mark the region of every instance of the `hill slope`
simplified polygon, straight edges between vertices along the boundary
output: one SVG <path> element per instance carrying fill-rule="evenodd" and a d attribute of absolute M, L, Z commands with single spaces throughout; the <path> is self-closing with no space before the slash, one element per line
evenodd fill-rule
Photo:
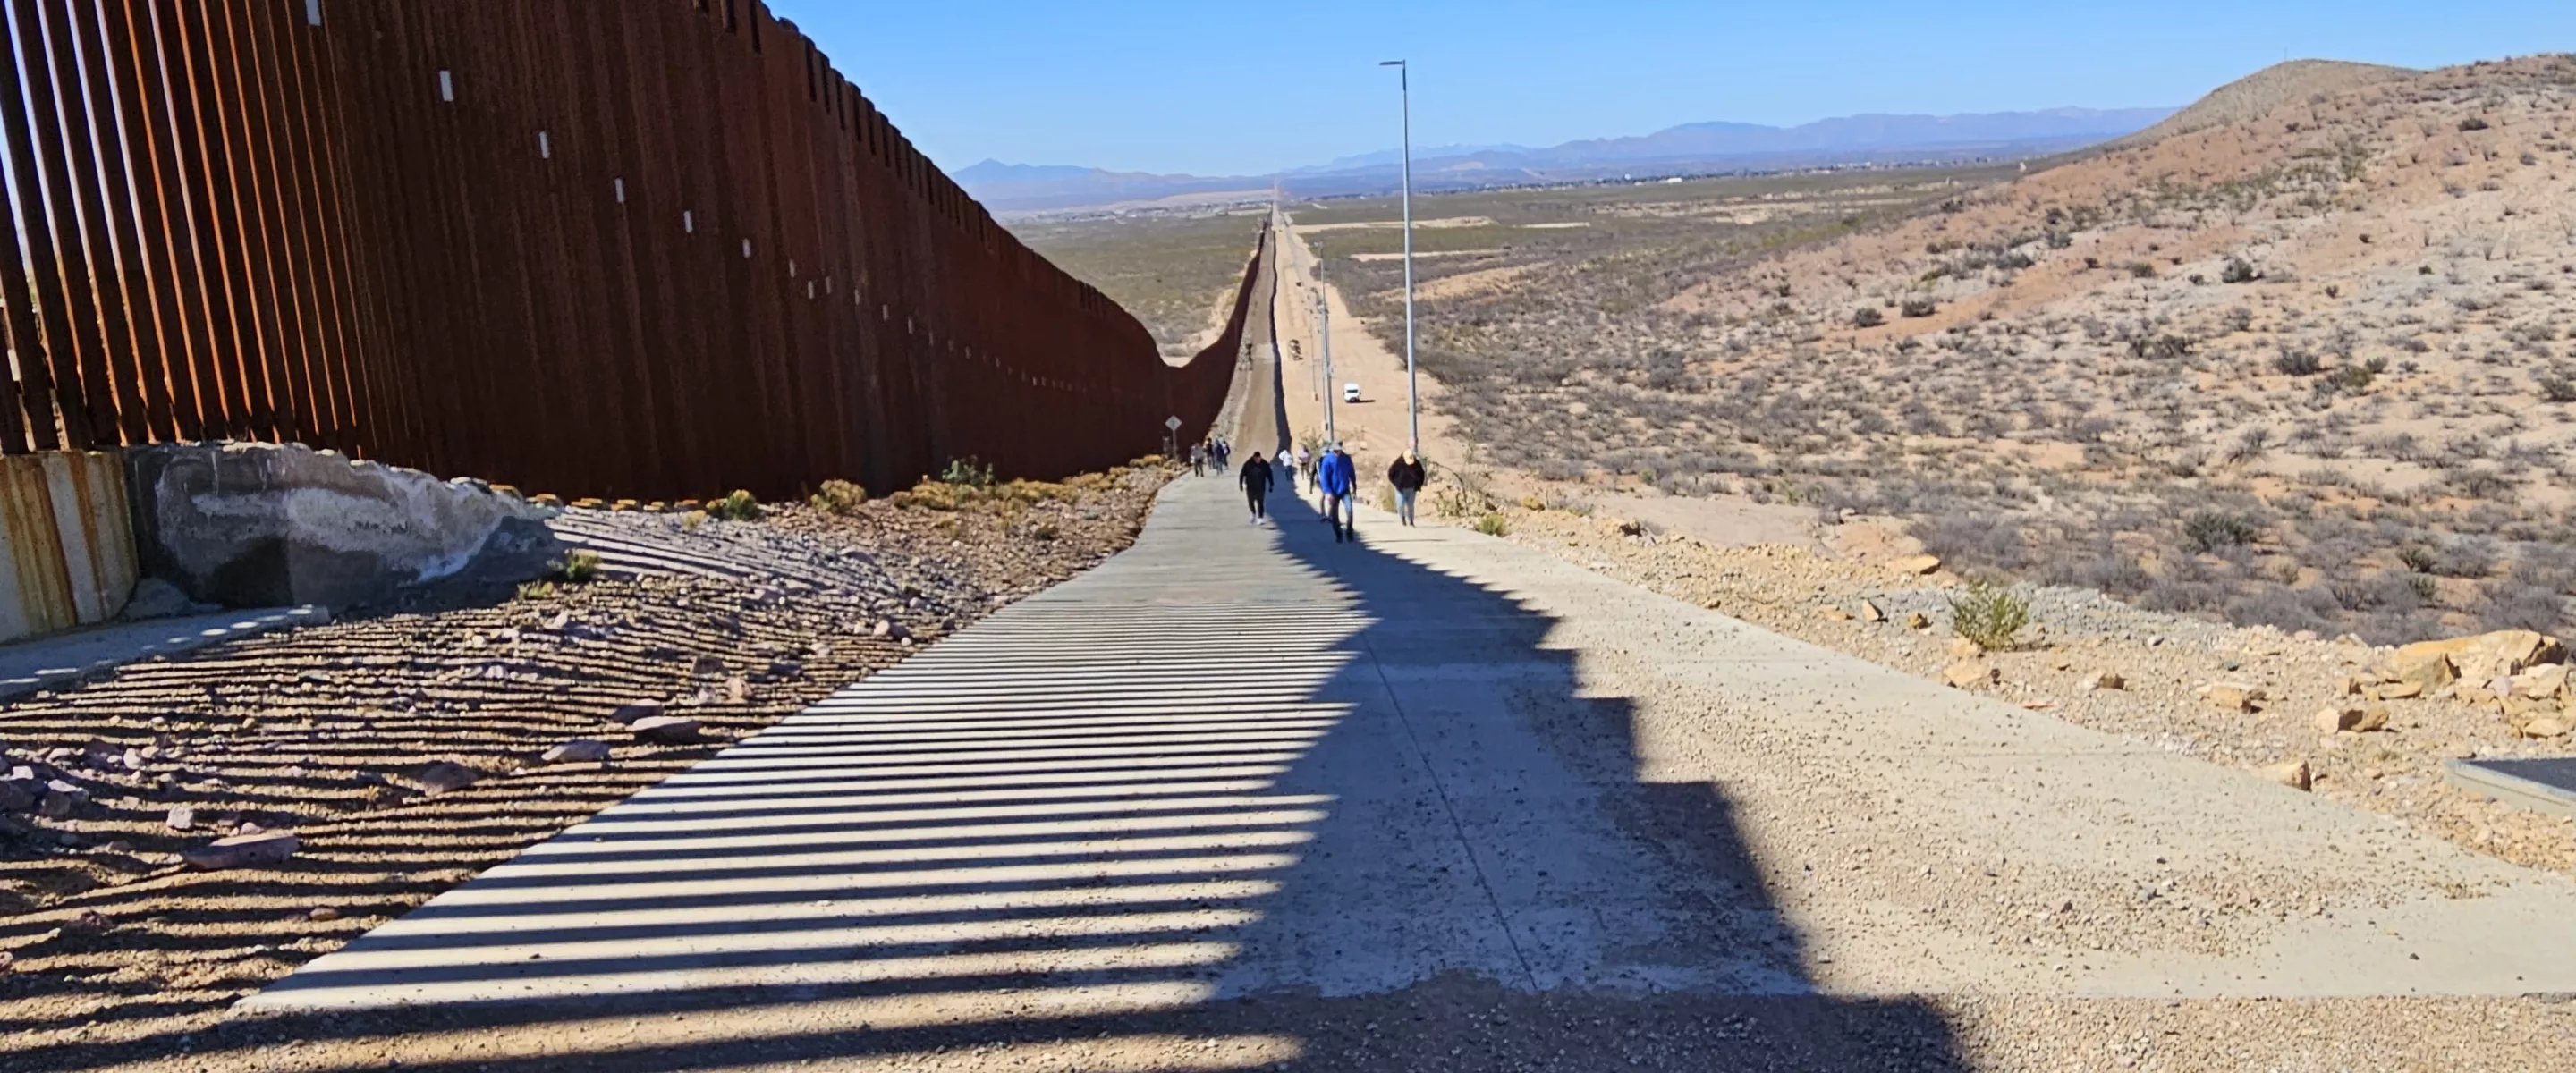
<path fill-rule="evenodd" d="M 2510 626 L 2563 631 L 2576 585 L 2576 346 L 2576 57 L 2540 57 L 2397 77 L 2369 69 L 2298 67 L 2212 97 L 2213 124 L 1958 194 L 1931 210 L 1780 252 L 1724 259 L 1670 282 L 1610 263 L 1565 263 L 1519 275 L 1507 289 L 1434 301 L 1423 314 L 1429 357 L 1478 408 L 1476 426 L 1499 460 L 1551 471 L 1624 471 L 1677 491 L 1743 491 L 1903 519 L 1944 558 L 1982 570 L 2106 590 L 2152 607 L 2384 641 Z M 2349 84 L 2319 92 L 2318 72 Z"/>
<path fill-rule="evenodd" d="M 2360 86 L 2414 76 L 2422 73 L 2406 68 L 2341 61 L 2306 59 L 2282 62 L 2220 87 L 2196 102 L 2149 127 L 2110 143 L 2114 147 L 2151 144 L 2169 137 L 2253 118 L 2281 107 L 2322 95 L 2331 95 Z"/>

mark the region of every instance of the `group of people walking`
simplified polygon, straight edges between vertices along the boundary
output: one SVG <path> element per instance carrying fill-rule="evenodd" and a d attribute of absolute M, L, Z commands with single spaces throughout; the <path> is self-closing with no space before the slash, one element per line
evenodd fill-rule
<path fill-rule="evenodd" d="M 1211 466 L 1220 474 L 1227 472 L 1231 445 L 1221 437 L 1212 436 L 1191 447 L 1189 454 L 1189 459 L 1194 475 L 1206 476 Z"/>
<path fill-rule="evenodd" d="M 1267 524 L 1267 496 L 1283 478 L 1293 493 L 1301 476 L 1321 495 L 1321 509 L 1337 543 L 1356 539 L 1355 499 L 1357 490 L 1356 463 L 1337 443 L 1312 456 L 1303 445 L 1279 452 L 1276 464 L 1255 450 L 1247 459 L 1237 475 L 1254 524 Z M 1413 526 L 1415 499 L 1427 480 L 1426 467 L 1410 450 L 1399 456 L 1390 466 L 1386 477 L 1395 494 L 1399 524 Z"/>

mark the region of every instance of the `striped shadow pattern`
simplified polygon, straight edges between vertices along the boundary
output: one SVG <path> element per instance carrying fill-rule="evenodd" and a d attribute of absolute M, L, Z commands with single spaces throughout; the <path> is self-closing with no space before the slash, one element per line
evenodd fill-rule
<path fill-rule="evenodd" d="M 1365 619 L 1332 581 L 1276 550 L 1217 497 L 1196 495 L 1159 516 L 1132 551 L 1077 580 L 1013 606 L 539 845 L 243 1001 L 249 1010 L 363 1009 L 647 996 L 864 994 L 899 1021 L 953 1023 L 1172 1009 L 1211 996 L 1241 938 L 1332 809 L 1332 795 L 1282 791 L 1278 781 L 1353 708 L 1336 694 Z M 1205 539 L 1215 524 L 1231 526 L 1230 540 Z"/>

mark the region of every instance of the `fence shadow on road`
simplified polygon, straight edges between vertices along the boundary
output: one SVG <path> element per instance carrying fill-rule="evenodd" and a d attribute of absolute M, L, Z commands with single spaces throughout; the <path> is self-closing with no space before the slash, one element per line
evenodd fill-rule
<path fill-rule="evenodd" d="M 298 973 L 219 1026 L 107 1049 L 71 1044 L 13 1055 L 13 1069 L 83 1068 L 161 1056 L 221 1068 L 476 1070 L 673 1070 L 811 1060 L 826 1068 L 1245 1069 L 1954 1069 L 1960 1065 L 1947 1023 L 1927 1003 L 1819 996 L 1718 787 L 1640 782 L 1631 702 L 1587 691 L 1573 653 L 1548 643 L 1555 622 L 1495 590 L 1369 545 L 1332 543 L 1311 508 L 1279 496 L 1279 529 L 1258 531 L 1200 490 L 1139 540 L 1167 575 L 1102 572 L 1017 607 L 637 797 Z M 1285 556 L 1190 557 L 1217 541 L 1278 542 Z M 1100 599 L 1113 585 L 1133 585 L 1134 603 Z M 1191 599 L 1198 584 L 1230 598 Z"/>

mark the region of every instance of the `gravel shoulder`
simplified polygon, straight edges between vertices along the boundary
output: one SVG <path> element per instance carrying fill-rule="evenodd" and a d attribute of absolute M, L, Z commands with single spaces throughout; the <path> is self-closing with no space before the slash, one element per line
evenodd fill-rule
<path fill-rule="evenodd" d="M 2450 758 L 2558 755 L 2566 743 L 2517 737 L 2504 717 L 2487 708 L 2436 697 L 2390 701 L 2388 731 L 2320 733 L 2311 720 L 2320 709 L 2353 703 L 2340 682 L 2366 676 L 2389 656 L 2389 649 L 2300 638 L 2266 627 L 2237 628 L 2184 616 L 2143 611 L 2088 590 L 2024 585 L 2037 626 L 2026 648 L 1979 657 L 2001 674 L 1988 692 L 2082 727 L 2124 736 L 2209 762 L 2249 771 L 2297 759 L 2309 764 L 2316 794 L 2511 862 L 2576 876 L 2576 821 L 2514 809 L 2442 783 L 2441 763 Z M 1922 577 L 1884 562 L 1856 562 L 1804 545 L 1721 546 L 1616 518 L 1614 504 L 1589 517 L 1563 510 L 1509 509 L 1512 540 L 1630 583 L 1806 641 L 1935 680 L 1962 657 L 1951 647 L 1949 600 L 1964 584 L 1946 571 Z M 2212 683 L 2240 683 L 2262 689 L 2272 699 L 2257 713 L 2217 706 L 2199 694 Z M 2124 679 L 2121 689 L 2086 689 L 2086 682 L 2106 670 Z M 1906 625 L 1918 613 L 1929 623 L 1923 630 Z"/>

